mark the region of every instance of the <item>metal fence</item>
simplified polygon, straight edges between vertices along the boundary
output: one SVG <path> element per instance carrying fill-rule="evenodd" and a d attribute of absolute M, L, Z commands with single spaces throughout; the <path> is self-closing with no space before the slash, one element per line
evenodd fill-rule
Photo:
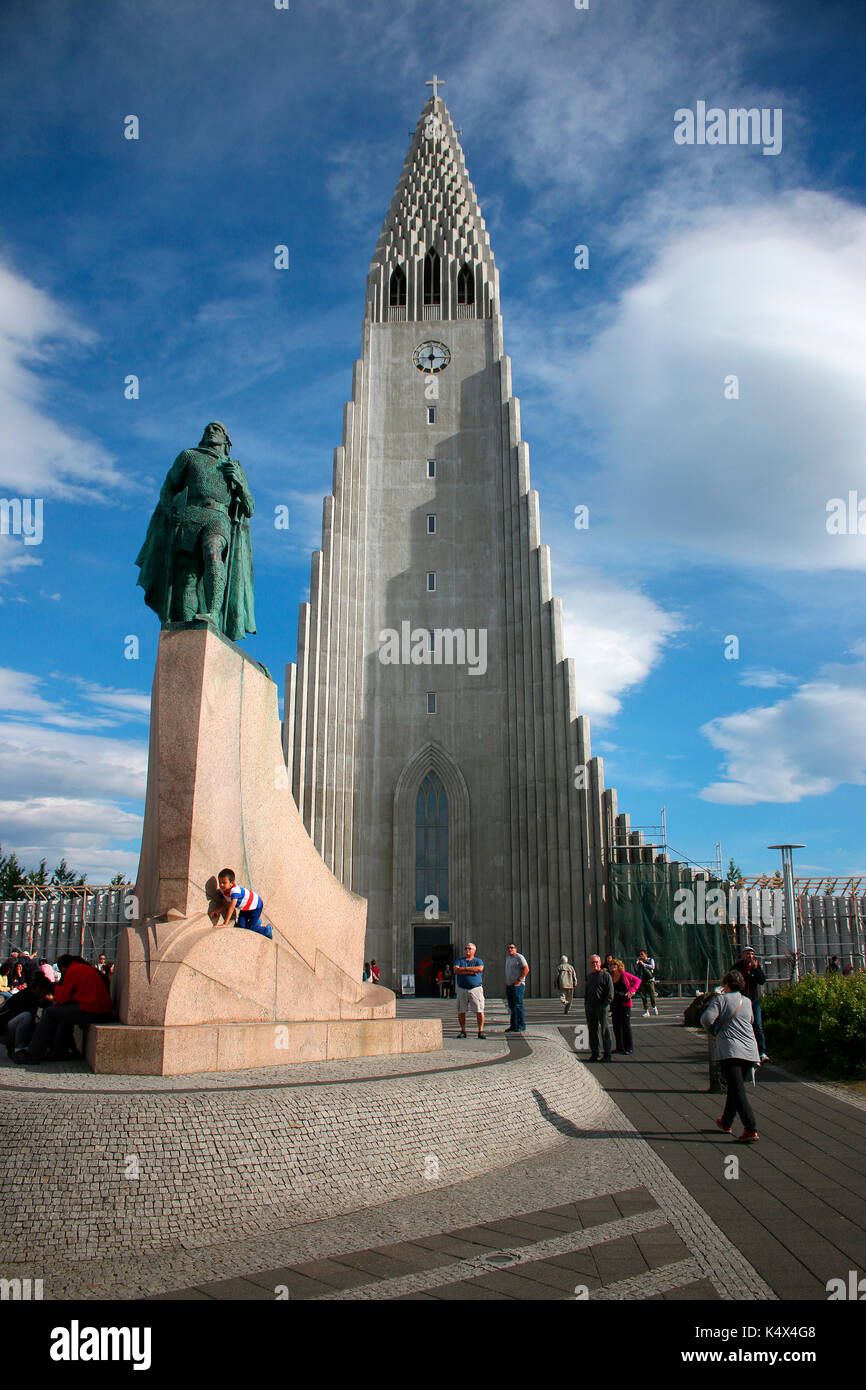
<path fill-rule="evenodd" d="M 110 961 L 115 959 L 119 933 L 129 924 L 124 912 L 127 896 L 133 891 L 129 887 L 95 886 L 66 890 L 53 895 L 46 890 L 42 895 L 0 902 L 0 959 L 5 959 L 11 949 L 18 948 L 53 962 L 64 953 L 80 955 L 94 962 L 101 953 Z"/>
<path fill-rule="evenodd" d="M 866 970 L 866 893 L 860 896 L 825 893 L 795 896 L 797 939 L 797 962 L 800 976 L 810 971 L 824 975 L 832 956 L 836 956 L 841 969 Z M 739 945 L 752 945 L 767 977 L 768 986 L 788 983 L 792 977 L 794 961 L 793 944 L 783 906 L 776 920 L 768 925 L 753 918 L 739 932 Z"/>
<path fill-rule="evenodd" d="M 647 862 L 613 863 L 609 872 L 612 949 L 631 969 L 638 949 L 645 948 L 656 959 L 658 993 L 686 995 L 714 986 L 746 946 L 753 946 L 771 987 L 790 982 L 794 972 L 794 939 L 789 927 L 782 888 L 773 886 L 736 887 L 713 876 L 658 856 L 652 861 L 650 851 Z M 832 891 L 795 893 L 797 966 L 800 976 L 809 971 L 824 975 L 831 957 L 836 956 L 840 969 L 866 969 L 866 893 Z M 849 888 L 862 885 L 862 879 L 849 882 Z"/>

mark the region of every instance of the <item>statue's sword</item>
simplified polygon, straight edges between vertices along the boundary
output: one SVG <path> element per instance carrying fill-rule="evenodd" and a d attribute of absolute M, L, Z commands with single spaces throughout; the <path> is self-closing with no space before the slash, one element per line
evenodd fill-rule
<path fill-rule="evenodd" d="M 236 536 L 239 523 L 241 496 L 236 489 L 229 507 L 229 517 L 231 526 L 229 550 L 225 588 L 221 613 L 221 628 L 224 634 L 228 635 L 226 631 L 227 625 L 228 610 L 234 561 Z"/>

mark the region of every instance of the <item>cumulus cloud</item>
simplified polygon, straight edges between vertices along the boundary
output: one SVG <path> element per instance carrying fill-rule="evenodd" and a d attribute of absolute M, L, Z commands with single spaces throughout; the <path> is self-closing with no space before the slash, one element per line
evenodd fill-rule
<path fill-rule="evenodd" d="M 796 802 L 807 796 L 825 795 L 844 783 L 866 786 L 866 642 L 852 648 L 857 660 L 846 664 L 836 663 L 823 667 L 814 680 L 802 684 L 787 699 L 709 721 L 700 730 L 723 755 L 725 779 L 704 787 L 699 796 L 707 801 L 744 806 L 761 802 Z"/>
<path fill-rule="evenodd" d="M 594 337 L 578 367 L 585 422 L 599 439 L 608 505 L 621 531 L 695 559 L 808 570 L 866 567 L 866 537 L 827 533 L 828 502 L 856 490 L 866 496 L 866 470 L 862 446 L 866 425 L 866 212 L 829 195 L 799 192 L 757 207 L 719 210 L 701 227 L 671 238 L 646 276 L 622 295 L 611 319 Z M 551 366 L 548 384 L 574 399 L 574 383 Z M 739 399 L 725 398 L 726 378 L 737 377 Z"/>
<path fill-rule="evenodd" d="M 554 591 L 562 597 L 565 655 L 574 658 L 579 711 L 594 716 L 598 723 L 611 718 L 621 709 L 621 698 L 630 688 L 641 683 L 660 659 L 668 642 L 685 625 L 679 614 L 667 612 L 637 588 L 630 588 L 590 570 L 577 572 L 557 566 L 554 572 Z"/>
<path fill-rule="evenodd" d="M 0 452 L 0 488 L 6 495 L 49 496 L 73 499 L 99 498 L 101 489 L 121 481 L 110 456 L 102 446 L 53 419 L 44 369 L 59 360 L 61 354 L 91 345 L 94 336 L 70 316 L 51 296 L 0 262 L 0 417 L 3 421 L 3 448 Z"/>

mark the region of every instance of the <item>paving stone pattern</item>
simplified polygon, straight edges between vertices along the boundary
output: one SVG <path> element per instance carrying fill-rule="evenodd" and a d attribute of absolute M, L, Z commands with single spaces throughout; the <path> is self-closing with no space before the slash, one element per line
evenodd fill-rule
<path fill-rule="evenodd" d="M 637 1279 L 647 1297 L 767 1298 L 773 1295 L 617 1110 L 556 1029 L 532 1025 L 526 1042 L 512 1039 L 505 1063 L 502 1034 L 481 1043 L 468 1039 L 448 1043 L 437 1070 L 420 1077 L 309 1083 L 245 1089 L 220 1077 L 218 1091 L 196 1096 L 172 1090 L 140 1097 L 154 1161 L 163 1153 L 161 1181 L 126 1180 L 119 1192 L 116 1170 L 107 1173 L 95 1143 L 89 1157 L 104 1181 L 82 1183 L 95 1231 L 85 1223 L 86 1204 L 52 1192 L 48 1199 L 53 1233 L 71 1232 L 66 1244 L 45 1240 L 40 1255 L 25 1261 L 4 1259 L 11 1272 L 45 1278 L 47 1298 L 213 1297 L 274 1297 L 273 1270 L 305 1268 L 297 1279 L 312 1279 L 309 1265 L 338 1258 L 342 1288 L 366 1288 L 362 1298 L 572 1297 L 575 1284 L 586 1285 L 591 1297 L 632 1298 Z M 406 1148 L 401 1129 L 426 1122 L 422 1148 L 429 1144 L 431 1109 L 438 1107 L 439 1131 L 425 1158 L 436 1157 L 442 1169 L 435 1181 L 398 1167 Z M 430 1292 L 388 1283 L 408 1273 L 394 1245 L 416 1245 L 410 1274 L 422 1259 L 460 1267 Z M 90 1095 L 104 1129 L 110 1116 L 128 1124 L 132 1095 Z M 224 1162 L 225 1151 L 237 1152 L 236 1129 L 258 1134 L 264 1149 L 241 1169 Z M 46 1206 L 46 1183 L 30 1182 L 24 1204 L 24 1221 Z M 14 1100 L 65 1105 L 87 1099 L 45 1090 L 39 1095 L 17 1093 Z M 574 1221 L 575 1201 L 581 1226 L 612 1227 L 589 1250 Z M 54 1161 L 80 1177 L 82 1142 Z M 648 1229 L 626 1233 L 622 1222 L 646 1210 L 655 1207 Z M 373 1177 L 374 1186 L 347 1185 L 347 1167 Z M 126 1129 L 101 1153 L 131 1152 Z M 333 1294 L 336 1285 L 320 1279 L 321 1288 L 303 1284 L 310 1296 Z M 568 1247 L 557 1254 L 543 1244 L 564 1231 Z M 202 1155 L 214 1178 L 214 1194 L 202 1183 Z M 487 1124 L 492 1111 L 500 1126 L 494 1146 Z M 269 1145 L 266 1121 L 276 1122 L 278 1141 Z M 452 1059 L 464 1062 L 471 1051 L 469 1066 L 442 1071 Z M 429 1001 L 413 1001 L 400 1009 L 430 1009 Z M 354 1092 L 356 1108 L 347 1113 L 344 1097 Z M 357 1146 L 350 1166 L 344 1160 L 349 1143 Z M 239 1206 L 237 1172 L 248 1204 Z M 276 1193 L 273 1174 L 284 1167 Z M 299 1164 L 316 1150 L 316 1163 Z M 477 1268 L 478 1249 L 489 1252 Z M 289 1182 L 284 1169 L 295 1159 Z"/>
<path fill-rule="evenodd" d="M 615 1110 L 591 1075 L 578 1067 L 558 1041 L 547 1038 L 525 1055 L 463 1072 L 460 1068 L 364 1082 L 182 1092 L 103 1093 L 7 1090 L 0 1142 L 0 1184 L 17 1199 L 0 1235 L 0 1264 L 35 1258 L 49 1247 L 54 1255 L 88 1259 L 130 1249 L 145 1253 L 176 1245 L 203 1247 L 277 1230 L 456 1181 L 561 1143 L 563 1124 L 577 1131 L 592 1128 Z"/>

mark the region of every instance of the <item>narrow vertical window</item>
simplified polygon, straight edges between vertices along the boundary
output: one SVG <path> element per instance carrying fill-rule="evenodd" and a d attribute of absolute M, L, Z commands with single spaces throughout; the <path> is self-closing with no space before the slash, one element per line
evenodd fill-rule
<path fill-rule="evenodd" d="M 438 776 L 432 769 L 421 782 L 416 800 L 415 884 L 416 888 L 416 911 L 423 912 L 430 894 L 436 897 L 440 910 L 448 911 L 449 885 L 449 823 L 447 794 Z M 435 713 L 436 694 L 431 692 L 427 694 L 427 713 Z"/>
<path fill-rule="evenodd" d="M 472 270 L 468 265 L 464 265 L 459 271 L 457 279 L 457 300 L 458 304 L 470 305 L 474 303 L 475 294 L 474 275 Z"/>
<path fill-rule="evenodd" d="M 431 535 L 436 533 L 436 518 L 435 514 L 427 514 L 427 534 Z"/>
<path fill-rule="evenodd" d="M 427 692 L 427 714 L 436 714 L 436 692 Z"/>
<path fill-rule="evenodd" d="M 424 305 L 439 305 L 441 301 L 441 265 L 440 258 L 435 249 L 431 248 L 425 255 L 423 273 Z"/>
<path fill-rule="evenodd" d="M 429 406 L 427 411 L 428 415 L 428 423 L 431 424 L 435 423 L 435 406 Z"/>
<path fill-rule="evenodd" d="M 434 592 L 436 589 L 436 572 L 427 572 L 427 592 Z"/>
<path fill-rule="evenodd" d="M 405 306 L 407 301 L 406 296 L 406 276 L 401 266 L 397 266 L 390 276 L 389 293 L 389 304 L 394 307 Z"/>
<path fill-rule="evenodd" d="M 434 459 L 427 459 L 427 479 L 433 479 L 436 475 L 436 464 Z"/>

